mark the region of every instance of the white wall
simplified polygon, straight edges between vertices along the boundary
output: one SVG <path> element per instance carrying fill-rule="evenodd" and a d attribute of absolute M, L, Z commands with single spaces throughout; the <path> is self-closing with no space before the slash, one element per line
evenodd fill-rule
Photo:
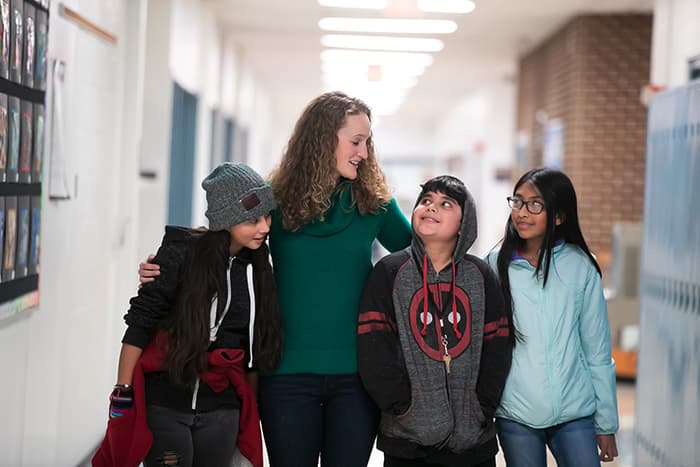
<path fill-rule="evenodd" d="M 657 0 L 655 4 L 652 43 L 651 80 L 652 84 L 673 87 L 688 82 L 688 59 L 700 56 L 700 0 Z"/>
<path fill-rule="evenodd" d="M 76 466 L 99 442 L 106 427 L 108 395 L 115 378 L 119 343 L 124 327 L 122 317 L 136 288 L 136 262 L 158 245 L 166 219 L 173 78 L 200 97 L 197 137 L 197 184 L 209 170 L 210 112 L 213 108 L 235 109 L 237 99 L 235 46 L 231 44 L 223 51 L 221 36 L 205 1 L 197 9 L 191 0 L 65 0 L 64 4 L 118 37 L 116 47 L 58 15 L 59 2 L 53 2 L 50 20 L 49 57 L 66 61 L 62 93 L 63 146 L 72 199 L 65 201 L 48 200 L 48 183 L 43 184 L 40 307 L 0 321 L 0 366 L 4 375 L 0 389 L 0 411 L 4 417 L 0 429 L 0 466 Z M 248 80 L 253 93 L 252 125 L 258 128 L 251 139 L 251 153 L 263 158 L 270 104 L 251 69 Z M 194 210 L 203 212 L 200 198 Z M 140 172 L 154 174 L 153 178 L 139 176 Z M 48 159 L 44 172 L 48 175 L 51 163 Z M 229 90 L 224 103 L 223 90 Z M 52 118 L 47 114 L 47 128 Z"/>
<path fill-rule="evenodd" d="M 201 180 L 212 170 L 210 162 L 212 125 L 219 125 L 211 117 L 212 110 L 219 109 L 223 115 L 235 118 L 237 124 L 248 129 L 248 157 L 246 162 L 263 174 L 269 170 L 269 113 L 270 104 L 264 87 L 247 64 L 238 46 L 223 34 L 217 24 L 214 12 L 205 2 L 186 0 L 174 0 L 172 4 L 172 17 L 169 48 L 170 68 L 173 79 L 189 92 L 198 96 L 198 113 L 196 133 L 192 220 L 192 225 L 208 225 L 205 217 L 206 203 L 205 194 L 200 185 Z M 223 134 L 219 132 L 217 139 L 223 139 Z M 234 145 L 241 142 L 234 140 Z"/>
<path fill-rule="evenodd" d="M 122 274 L 122 260 L 133 257 L 132 210 L 136 163 L 132 136 L 123 134 L 123 109 L 136 98 L 132 93 L 127 103 L 124 86 L 135 79 L 125 68 L 125 31 L 134 31 L 126 16 L 138 16 L 140 2 L 68 0 L 64 4 L 117 35 L 118 43 L 114 46 L 58 16 L 58 2 L 52 3 L 49 33 L 49 57 L 64 60 L 66 64 L 62 93 L 63 141 L 72 199 L 65 201 L 48 200 L 48 183 L 43 186 L 41 258 L 40 307 L 0 323 L 0 360 L 4 376 L 0 391 L 3 419 L 0 429 L 0 466 L 73 466 L 94 446 L 105 427 L 107 395 L 114 377 L 114 352 L 111 343 L 117 342 L 116 330 L 115 298 L 129 280 Z M 46 175 L 52 161 L 47 161 Z M 46 127 L 52 123 L 49 114 Z"/>
<path fill-rule="evenodd" d="M 470 252 L 483 256 L 501 239 L 505 222 L 509 212 L 504 198 L 512 191 L 511 181 L 497 181 L 494 177 L 495 169 L 512 167 L 514 158 L 514 135 L 516 100 L 516 92 L 514 84 L 504 81 L 499 81 L 487 85 L 458 100 L 455 107 L 438 126 L 435 139 L 436 151 L 442 159 L 463 156 L 462 165 L 451 160 L 450 164 L 456 165 L 456 176 L 462 179 L 475 197 L 478 215 L 478 238 Z"/>
<path fill-rule="evenodd" d="M 372 128 L 375 148 L 380 159 L 395 159 L 409 156 L 412 157 L 417 157 L 435 154 L 436 150 L 434 143 L 434 129 L 416 125 L 408 126 L 405 120 L 401 122 L 395 122 L 393 117 L 375 117 Z"/>
<path fill-rule="evenodd" d="M 140 211 L 138 222 L 138 255 L 141 259 L 148 253 L 154 251 L 154 247 L 160 241 L 167 218 L 169 171 L 169 156 L 172 119 L 172 98 L 173 90 L 169 59 L 172 6 L 169 0 L 146 0 L 147 4 L 145 45 L 144 47 L 145 61 L 143 81 L 143 105 L 142 109 L 143 121 L 139 154 L 139 168 L 141 172 L 150 173 L 153 177 L 140 177 L 138 187 L 138 195 Z"/>

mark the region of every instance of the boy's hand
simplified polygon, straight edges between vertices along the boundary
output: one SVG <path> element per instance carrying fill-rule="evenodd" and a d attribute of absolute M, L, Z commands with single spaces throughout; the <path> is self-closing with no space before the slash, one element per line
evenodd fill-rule
<path fill-rule="evenodd" d="M 154 281 L 156 276 L 160 275 L 160 266 L 156 264 L 151 263 L 155 256 L 153 254 L 149 254 L 145 262 L 139 263 L 139 268 L 138 270 L 140 286 L 146 283 Z"/>
<path fill-rule="evenodd" d="M 614 458 L 618 456 L 618 451 L 617 451 L 615 435 L 612 434 L 608 435 L 596 435 L 598 447 L 600 448 L 600 460 L 603 462 L 610 462 L 614 460 Z"/>

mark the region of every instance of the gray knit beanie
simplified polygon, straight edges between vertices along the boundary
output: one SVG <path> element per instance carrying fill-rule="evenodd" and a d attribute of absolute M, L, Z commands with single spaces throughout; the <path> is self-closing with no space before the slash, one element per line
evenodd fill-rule
<path fill-rule="evenodd" d="M 203 180 L 201 186 L 206 191 L 207 209 L 205 214 L 209 221 L 209 229 L 213 231 L 223 230 L 249 220 L 254 220 L 267 214 L 276 207 L 271 187 L 264 181 L 260 175 L 247 165 L 240 163 L 232 163 L 226 162 L 215 168 L 212 173 Z"/>

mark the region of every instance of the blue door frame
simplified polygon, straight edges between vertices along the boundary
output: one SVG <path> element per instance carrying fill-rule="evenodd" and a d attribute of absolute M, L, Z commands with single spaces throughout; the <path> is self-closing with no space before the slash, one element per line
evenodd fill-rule
<path fill-rule="evenodd" d="M 174 81 L 173 92 L 173 113 L 171 133 L 170 156 L 170 169 L 168 207 L 168 224 L 175 225 L 190 226 L 192 222 L 192 210 L 193 180 L 195 160 L 195 153 L 197 110 L 198 99 L 196 95 L 189 93 Z"/>

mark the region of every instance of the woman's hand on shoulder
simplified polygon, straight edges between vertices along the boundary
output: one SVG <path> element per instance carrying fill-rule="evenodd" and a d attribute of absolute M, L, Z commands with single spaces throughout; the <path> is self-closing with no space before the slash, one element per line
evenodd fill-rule
<path fill-rule="evenodd" d="M 610 434 L 606 435 L 597 435 L 597 444 L 600 450 L 600 460 L 603 462 L 610 462 L 614 460 L 614 458 L 618 456 L 618 451 L 616 445 L 616 440 L 614 434 Z"/>
<path fill-rule="evenodd" d="M 150 254 L 144 262 L 140 262 L 138 270 L 139 280 L 140 284 L 139 287 L 146 283 L 153 282 L 158 275 L 160 275 L 160 266 L 157 264 L 151 263 L 155 257 L 153 254 Z"/>

